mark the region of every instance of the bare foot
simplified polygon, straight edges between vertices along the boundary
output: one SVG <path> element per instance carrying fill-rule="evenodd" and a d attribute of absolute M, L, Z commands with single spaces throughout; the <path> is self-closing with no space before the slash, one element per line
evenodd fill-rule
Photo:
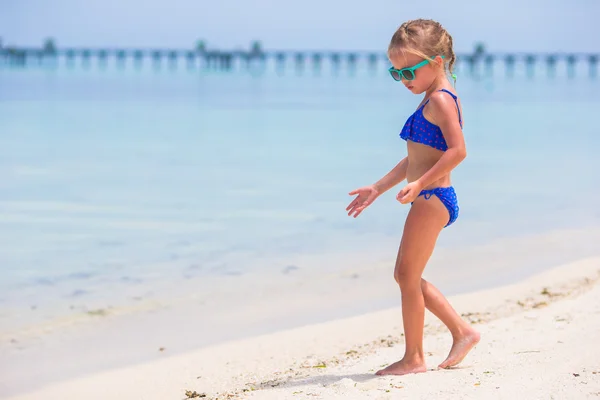
<path fill-rule="evenodd" d="M 419 373 L 426 372 L 426 366 L 424 361 L 406 361 L 403 359 L 399 361 L 390 365 L 383 369 L 376 372 L 376 375 L 402 375 L 414 373 Z"/>
<path fill-rule="evenodd" d="M 480 333 L 473 329 L 462 336 L 454 339 L 453 344 L 450 351 L 448 356 L 439 366 L 439 368 L 447 368 L 455 366 L 459 364 L 466 356 L 469 352 L 480 340 Z"/>

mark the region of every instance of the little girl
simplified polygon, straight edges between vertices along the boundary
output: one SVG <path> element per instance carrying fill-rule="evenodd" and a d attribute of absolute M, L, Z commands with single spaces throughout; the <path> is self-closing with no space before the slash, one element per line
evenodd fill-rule
<path fill-rule="evenodd" d="M 395 196 L 400 203 L 411 205 L 405 224 L 395 265 L 394 276 L 401 290 L 402 313 L 405 336 L 405 353 L 402 359 L 377 372 L 377 375 L 400 375 L 427 371 L 422 347 L 425 306 L 447 326 L 453 337 L 453 344 L 447 357 L 438 367 L 445 368 L 456 366 L 479 341 L 479 333 L 462 320 L 443 295 L 430 283 L 420 277 L 432 253 L 441 230 L 455 222 L 460 213 L 456 193 L 451 185 L 450 172 L 467 156 L 462 130 L 462 112 L 460 103 L 448 79 L 448 73 L 452 74 L 455 57 L 452 37 L 437 21 L 419 19 L 403 23 L 392 37 L 388 50 L 388 56 L 393 66 L 389 71 L 394 80 L 399 81 L 414 94 L 424 94 L 421 104 L 405 123 L 399 136 L 407 142 L 407 155 L 387 174 L 374 184 L 354 190 L 348 194 L 358 196 L 347 206 L 348 215 L 356 217 L 380 195 L 406 179 L 408 184 Z"/>

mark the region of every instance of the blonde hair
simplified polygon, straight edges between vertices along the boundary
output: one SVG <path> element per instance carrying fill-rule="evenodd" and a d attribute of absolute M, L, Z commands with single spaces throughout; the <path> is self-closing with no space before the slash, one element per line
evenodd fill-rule
<path fill-rule="evenodd" d="M 453 38 L 439 22 L 429 19 L 417 19 L 405 22 L 399 27 L 392 37 L 388 49 L 388 58 L 394 57 L 405 51 L 428 60 L 431 62 L 435 56 L 444 56 L 444 64 L 451 75 L 453 72 L 453 68 L 456 58 L 453 47 Z"/>

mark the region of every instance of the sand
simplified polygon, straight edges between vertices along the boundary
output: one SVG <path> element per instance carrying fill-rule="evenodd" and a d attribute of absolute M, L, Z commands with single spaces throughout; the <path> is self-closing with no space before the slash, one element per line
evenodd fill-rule
<path fill-rule="evenodd" d="M 452 338 L 431 313 L 426 315 L 425 348 L 429 370 L 425 374 L 378 377 L 373 372 L 403 356 L 403 346 L 400 307 L 222 344 L 151 362 L 108 371 L 54 384 L 10 399 L 40 399 L 49 400 L 92 399 L 180 399 L 193 398 L 216 399 L 394 399 L 399 398 L 422 399 L 575 399 L 600 398 L 600 267 L 600 258 L 589 258 L 555 268 L 512 285 L 450 297 L 454 307 L 480 331 L 482 340 L 457 369 L 439 370 L 435 367 L 446 357 Z"/>

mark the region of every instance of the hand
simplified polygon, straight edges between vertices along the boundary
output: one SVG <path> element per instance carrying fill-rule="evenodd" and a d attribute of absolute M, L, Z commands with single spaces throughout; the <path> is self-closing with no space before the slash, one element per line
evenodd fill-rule
<path fill-rule="evenodd" d="M 396 197 L 399 202 L 403 204 L 407 204 L 413 202 L 417 198 L 420 193 L 422 189 L 422 185 L 417 181 L 415 181 L 408 184 L 400 191 Z"/>
<path fill-rule="evenodd" d="M 378 197 L 380 193 L 374 185 L 370 185 L 351 191 L 348 195 L 354 195 L 358 194 L 358 196 L 350 203 L 346 209 L 347 212 L 350 217 L 354 212 L 354 218 L 355 218 Z"/>

